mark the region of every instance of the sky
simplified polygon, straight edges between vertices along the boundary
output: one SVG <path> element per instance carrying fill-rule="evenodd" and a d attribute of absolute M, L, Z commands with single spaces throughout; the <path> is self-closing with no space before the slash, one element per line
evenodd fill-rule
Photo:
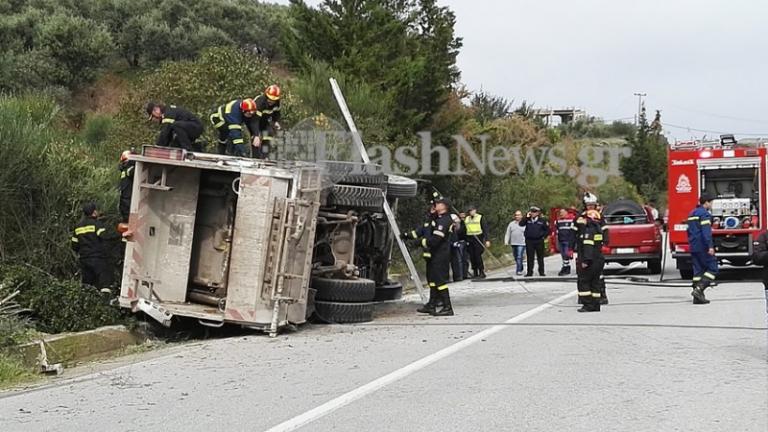
<path fill-rule="evenodd" d="M 650 118 L 658 108 L 669 139 L 712 138 L 721 133 L 733 133 L 741 137 L 768 136 L 768 2 L 756 0 L 560 0 L 538 1 L 503 0 L 438 0 L 439 4 L 449 7 L 457 15 L 456 34 L 464 40 L 458 62 L 463 82 L 472 91 L 482 90 L 520 103 L 525 100 L 540 108 L 578 107 L 606 120 L 633 121 L 638 109 L 638 97 L 633 93 L 645 93 L 644 101 Z"/>

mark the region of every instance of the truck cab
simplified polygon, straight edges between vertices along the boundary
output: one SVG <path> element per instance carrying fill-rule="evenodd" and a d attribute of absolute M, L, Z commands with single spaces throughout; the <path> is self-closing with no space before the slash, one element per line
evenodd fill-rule
<path fill-rule="evenodd" d="M 737 266 L 751 265 L 752 243 L 766 228 L 766 147 L 768 140 L 756 139 L 736 141 L 732 135 L 724 135 L 715 141 L 690 141 L 676 142 L 668 149 L 669 245 L 682 279 L 689 279 L 693 276 L 687 234 L 687 219 L 689 214 L 698 204 L 699 197 L 705 193 L 715 197 L 712 203 L 712 231 L 716 254 L 719 262 Z"/>

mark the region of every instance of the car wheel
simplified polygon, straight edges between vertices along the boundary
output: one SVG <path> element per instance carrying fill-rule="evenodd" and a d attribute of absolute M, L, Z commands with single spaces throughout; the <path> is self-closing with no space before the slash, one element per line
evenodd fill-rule
<path fill-rule="evenodd" d="M 383 207 L 384 199 L 381 189 L 368 187 L 345 185 L 334 185 L 328 197 L 328 205 L 333 206 L 349 207 L 373 210 L 379 210 Z"/>
<path fill-rule="evenodd" d="M 651 274 L 660 274 L 662 270 L 661 261 L 661 259 L 655 259 L 653 260 L 649 260 L 647 264 L 649 270 Z"/>
<path fill-rule="evenodd" d="M 393 282 L 376 287 L 374 301 L 380 302 L 381 301 L 386 301 L 397 300 L 402 298 L 403 287 L 401 283 L 397 282 Z"/>
<path fill-rule="evenodd" d="M 312 288 L 316 290 L 315 299 L 320 301 L 343 302 L 369 302 L 373 300 L 376 292 L 375 281 L 361 278 L 357 279 L 334 279 L 317 277 L 312 279 L 310 284 Z"/>
<path fill-rule="evenodd" d="M 373 321 L 374 303 L 370 302 L 360 303 L 352 303 L 332 302 L 315 300 L 315 317 L 323 322 L 331 324 L 359 323 Z"/>
<path fill-rule="evenodd" d="M 417 182 L 406 177 L 394 175 L 389 175 L 387 183 L 387 196 L 395 198 L 409 198 L 417 196 L 418 192 L 418 186 Z"/>

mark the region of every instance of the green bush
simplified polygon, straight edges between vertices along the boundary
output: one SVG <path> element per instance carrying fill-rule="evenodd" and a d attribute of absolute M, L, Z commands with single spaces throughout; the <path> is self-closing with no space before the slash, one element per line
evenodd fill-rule
<path fill-rule="evenodd" d="M 102 115 L 94 115 L 87 118 L 85 124 L 82 135 L 86 143 L 93 145 L 99 144 L 103 142 L 108 138 L 110 131 L 113 126 L 113 120 L 110 116 Z"/>
<path fill-rule="evenodd" d="M 58 333 L 70 331 L 81 331 L 95 328 L 101 326 L 121 323 L 121 316 L 118 309 L 108 305 L 105 296 L 93 288 L 83 287 L 79 281 L 68 279 L 58 279 L 37 269 L 28 266 L 0 264 L 0 284 L 20 290 L 20 294 L 15 298 L 20 305 L 33 311 L 34 326 L 37 330 L 48 333 Z"/>

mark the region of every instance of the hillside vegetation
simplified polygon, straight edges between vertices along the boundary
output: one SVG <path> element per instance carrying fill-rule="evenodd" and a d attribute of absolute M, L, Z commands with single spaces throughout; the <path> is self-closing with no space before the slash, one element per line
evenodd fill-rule
<path fill-rule="evenodd" d="M 457 155 L 456 134 L 479 150 L 479 136 L 488 135 L 488 144 L 532 151 L 558 146 L 573 174 L 539 172 L 530 166 L 513 166 L 505 176 L 484 175 L 471 169 L 466 176 L 425 176 L 460 208 L 475 202 L 489 219 L 493 238 L 499 240 L 513 210 L 535 204 L 543 207 L 576 205 L 583 188 L 574 179 L 606 162 L 584 163 L 578 155 L 585 147 L 630 144 L 641 150 L 662 148 L 662 140 L 644 123 L 639 134 L 634 126 L 621 123 L 605 125 L 593 119 L 551 129 L 533 119 L 530 104 L 515 106 L 504 97 L 470 93 L 462 86 L 456 60 L 462 41 L 454 35 L 454 14 L 434 0 L 325 0 L 319 8 L 311 8 L 299 0 L 280 6 L 249 0 L 0 0 L 0 195 L 0 281 L 27 292 L 18 301 L 37 311 L 39 329 L 47 331 L 78 330 L 118 319 L 96 307 L 91 314 L 80 306 L 93 305 L 97 295 L 78 288 L 76 258 L 69 248 L 70 231 L 79 218 L 81 202 L 95 200 L 105 212 L 109 224 L 116 222 L 117 160 L 121 150 L 152 143 L 157 130 L 139 110 L 148 99 L 183 105 L 205 119 L 213 108 L 234 98 L 256 96 L 267 84 L 278 83 L 284 88 L 284 126 L 288 128 L 309 117 L 341 118 L 326 80 L 337 77 L 368 146 L 396 147 L 417 144 L 419 131 L 431 131 L 434 143 Z M 658 173 L 653 179 L 636 177 L 632 184 L 617 176 L 593 189 L 606 201 L 621 196 L 641 199 L 637 188 L 649 195 L 665 189 L 653 181 L 664 176 Z M 427 198 L 407 201 L 399 208 L 402 226 L 419 223 Z M 657 152 L 646 150 L 644 159 L 621 166 L 631 172 L 659 172 Z M 55 298 L 63 290 L 67 301 L 57 303 L 45 298 Z"/>

